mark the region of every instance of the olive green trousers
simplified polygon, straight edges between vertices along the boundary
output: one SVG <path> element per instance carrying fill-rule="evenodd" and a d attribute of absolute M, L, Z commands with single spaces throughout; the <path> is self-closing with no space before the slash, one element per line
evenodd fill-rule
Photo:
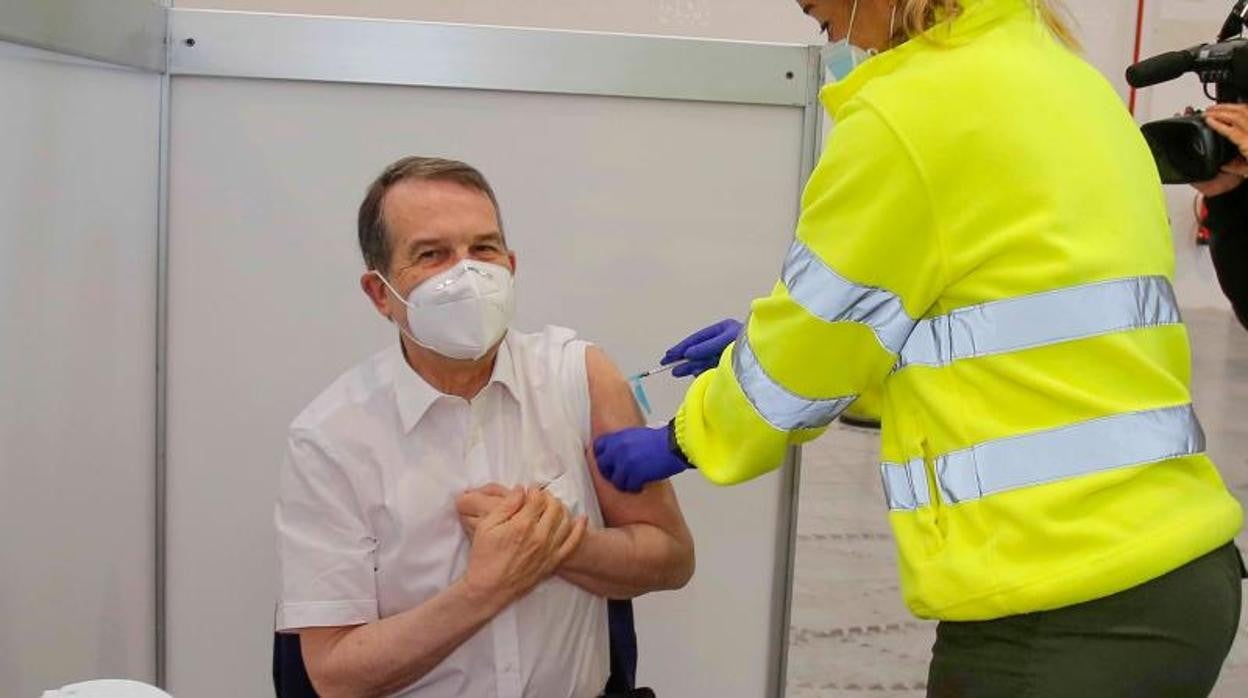
<path fill-rule="evenodd" d="M 940 622 L 928 679 L 928 698 L 1184 698 L 1210 695 L 1238 629 L 1244 566 L 1235 545 L 1228 544 L 1161 577 L 1112 596 L 1070 607 L 979 622 Z"/>

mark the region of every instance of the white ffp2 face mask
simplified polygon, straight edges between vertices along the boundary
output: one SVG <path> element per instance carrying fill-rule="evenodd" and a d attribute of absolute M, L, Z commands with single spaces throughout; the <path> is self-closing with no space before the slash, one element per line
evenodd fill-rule
<path fill-rule="evenodd" d="M 405 332 L 414 342 L 445 357 L 461 360 L 476 360 L 484 356 L 506 333 L 514 314 L 513 277 L 507 267 L 471 260 L 465 260 L 421 283 L 404 299 L 379 272 L 374 271 L 390 291 L 406 306 L 408 326 Z"/>

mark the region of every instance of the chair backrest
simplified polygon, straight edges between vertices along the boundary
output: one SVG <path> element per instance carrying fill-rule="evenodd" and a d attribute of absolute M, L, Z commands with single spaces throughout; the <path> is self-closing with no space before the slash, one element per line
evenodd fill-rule
<path fill-rule="evenodd" d="M 308 676 L 301 652 L 300 636 L 295 633 L 275 633 L 272 663 L 272 671 L 275 694 L 276 698 L 319 698 Z"/>
<path fill-rule="evenodd" d="M 604 690 L 609 693 L 629 691 L 634 688 L 638 654 L 632 602 L 628 600 L 610 600 L 608 606 L 610 661 L 610 676 Z M 319 698 L 308 676 L 302 655 L 299 635 L 294 633 L 274 633 L 272 665 L 273 679 L 276 698 Z"/>
<path fill-rule="evenodd" d="M 630 690 L 634 688 L 638 655 L 632 600 L 608 600 L 610 664 L 610 674 L 606 688 L 606 692 L 612 692 Z"/>

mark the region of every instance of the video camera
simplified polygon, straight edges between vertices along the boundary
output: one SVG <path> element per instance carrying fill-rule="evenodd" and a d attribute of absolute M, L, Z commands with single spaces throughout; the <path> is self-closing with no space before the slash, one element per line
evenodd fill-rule
<path fill-rule="evenodd" d="M 1154 56 L 1129 67 L 1126 72 L 1126 80 L 1132 87 L 1141 88 L 1171 81 L 1189 72 L 1195 73 L 1203 83 L 1206 96 L 1219 103 L 1248 103 L 1248 38 L 1240 38 L 1248 21 L 1248 0 L 1239 0 L 1233 7 L 1215 42 Z M 1216 177 L 1223 166 L 1240 154 L 1238 148 L 1207 125 L 1202 114 L 1196 113 L 1147 123 L 1141 128 L 1155 159 L 1163 184 L 1177 184 L 1207 181 Z M 1216 91 L 1211 95 L 1210 86 Z"/>

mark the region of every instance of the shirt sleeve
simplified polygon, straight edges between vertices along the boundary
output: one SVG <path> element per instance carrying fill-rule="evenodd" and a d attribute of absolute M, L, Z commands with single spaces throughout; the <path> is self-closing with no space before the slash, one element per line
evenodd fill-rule
<path fill-rule="evenodd" d="M 276 630 L 284 631 L 307 627 L 341 626 L 365 624 L 378 619 L 375 574 L 376 541 L 359 508 L 354 489 L 343 468 L 343 464 L 316 435 L 295 431 L 289 438 L 287 455 L 281 469 L 275 515 L 280 587 L 280 596 L 276 617 Z"/>
<path fill-rule="evenodd" d="M 589 398 L 589 371 L 585 363 L 585 354 L 593 344 L 578 338 L 572 330 L 551 327 L 547 329 L 548 336 L 553 338 L 554 347 L 552 353 L 552 377 L 559 381 L 558 391 L 570 423 L 584 447 L 592 446 L 593 438 Z"/>
<path fill-rule="evenodd" d="M 720 366 L 696 379 L 677 414 L 675 428 L 680 446 L 691 462 L 716 484 L 731 484 L 755 477 L 781 466 L 790 447 L 818 436 L 863 391 L 880 384 L 895 365 L 903 343 L 943 290 L 945 271 L 933 201 L 924 174 L 913 151 L 879 112 L 859 98 L 846 106 L 804 194 L 796 236 L 771 295 L 753 302 L 746 329 L 721 359 Z"/>

